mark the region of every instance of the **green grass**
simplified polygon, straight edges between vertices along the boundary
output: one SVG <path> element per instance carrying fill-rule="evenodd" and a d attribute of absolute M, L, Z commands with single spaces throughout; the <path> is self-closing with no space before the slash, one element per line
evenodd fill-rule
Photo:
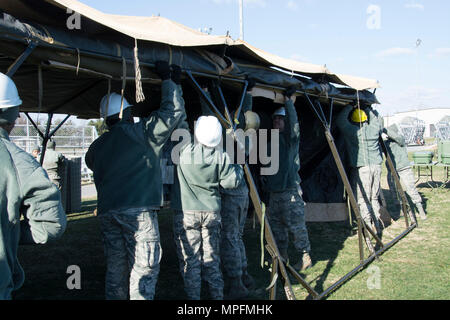
<path fill-rule="evenodd" d="M 432 189 L 422 182 L 419 190 L 422 194 L 429 217 L 425 222 L 419 221 L 420 228 L 415 229 L 398 243 L 381 256 L 381 261 L 375 261 L 326 298 L 351 300 L 366 299 L 450 299 L 450 254 L 449 250 L 450 200 L 448 187 Z M 20 248 L 19 258 L 26 274 L 25 285 L 15 293 L 14 299 L 103 299 L 105 266 L 102 243 L 97 219 L 92 213 L 96 205 L 96 199 L 84 199 L 82 212 L 70 215 L 67 230 L 61 240 L 42 246 L 25 246 Z M 312 249 L 313 268 L 302 274 L 315 290 L 321 292 L 359 264 L 358 241 L 357 236 L 347 223 L 307 223 Z M 163 257 L 161 261 L 161 269 L 156 292 L 156 298 L 161 300 L 184 299 L 182 280 L 177 268 L 178 263 L 172 236 L 172 211 L 163 209 L 159 215 L 159 219 Z M 251 292 L 249 299 L 268 299 L 268 294 L 265 288 L 270 282 L 270 271 L 268 266 L 261 268 L 260 262 L 261 256 L 259 223 L 253 229 L 253 221 L 250 217 L 247 222 L 245 233 L 249 270 L 256 280 L 257 289 Z M 65 284 L 69 275 L 66 271 L 69 265 L 77 265 L 81 268 L 82 290 L 68 290 Z M 386 243 L 404 230 L 405 223 L 403 218 L 399 218 L 384 231 L 383 240 Z M 380 276 L 380 289 L 369 289 L 367 284 L 372 268 L 377 266 Z M 290 277 L 297 299 L 304 299 L 308 297 L 306 290 Z M 395 217 L 399 215 L 392 205 L 392 196 L 384 189 L 389 208 Z M 283 286 L 278 281 L 277 298 L 284 299 Z M 299 258 L 291 247 L 289 252 L 292 260 Z M 265 252 L 265 260 L 269 261 L 269 255 Z"/>

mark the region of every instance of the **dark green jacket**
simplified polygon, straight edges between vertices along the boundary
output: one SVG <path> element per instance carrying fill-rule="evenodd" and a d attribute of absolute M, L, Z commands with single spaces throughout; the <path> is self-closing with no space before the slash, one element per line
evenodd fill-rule
<path fill-rule="evenodd" d="M 245 112 L 252 111 L 253 103 L 253 99 L 252 95 L 247 92 L 244 97 L 241 111 L 239 115 L 238 119 L 234 119 L 235 115 L 234 113 L 230 115 L 237 124 L 236 129 L 244 130 L 246 125 L 245 118 Z M 238 195 L 248 193 L 248 190 L 246 182 L 244 178 L 238 187 L 231 189 L 227 189 L 221 188 L 221 193 L 232 195 Z M 202 115 L 209 116 L 209 115 L 214 116 L 216 115 L 214 113 L 204 101 L 203 99 L 200 99 L 201 105 Z M 226 128 L 223 128 L 222 142 L 224 150 L 228 151 L 226 144 Z M 239 151 L 248 153 L 249 149 L 249 142 L 244 135 L 244 145 L 245 151 L 242 149 Z M 243 172 L 239 173 L 244 176 L 244 171 L 242 165 L 236 167 L 236 170 Z M 232 161 L 237 162 L 236 156 L 239 149 L 234 148 L 235 155 Z M 208 97 L 212 97 L 208 91 Z"/>
<path fill-rule="evenodd" d="M 139 123 L 134 124 L 123 121 L 113 126 L 110 131 L 104 134 L 93 143 L 86 154 L 86 164 L 94 172 L 94 179 L 98 194 L 98 213 L 103 214 L 111 210 L 122 210 L 142 207 L 159 209 L 162 204 L 162 178 L 160 160 L 163 146 L 170 137 L 172 132 L 178 125 L 184 110 L 184 102 L 181 89 L 177 90 L 177 86 L 172 80 L 165 80 L 162 84 L 162 95 L 160 109 L 154 112 L 147 118 L 142 119 Z"/>
<path fill-rule="evenodd" d="M 388 139 L 385 143 L 388 152 L 393 162 L 394 166 L 396 170 L 400 170 L 411 166 L 410 160 L 409 160 L 407 151 L 407 147 L 405 142 L 405 138 L 396 130 L 392 128 L 384 128 L 382 131 L 388 135 Z"/>
<path fill-rule="evenodd" d="M 382 119 L 370 108 L 364 110 L 368 117 L 368 122 L 361 124 L 355 124 L 349 120 L 350 113 L 353 109 L 352 105 L 347 105 L 340 113 L 336 119 L 336 124 L 345 140 L 346 149 L 348 153 L 350 163 L 350 166 L 355 168 L 372 165 L 381 165 L 383 160 L 381 150 L 379 143 L 383 127 Z"/>
<path fill-rule="evenodd" d="M 0 128 L 0 162 L 1 166 L 0 185 L 0 299 L 11 299 L 11 293 L 22 286 L 24 279 L 24 272 L 18 261 L 17 254 L 19 244 L 43 244 L 62 235 L 66 227 L 66 216 L 61 204 L 59 191 L 36 160 L 30 155 L 11 142 L 6 131 Z M 21 221 L 21 213 L 25 219 Z M 52 261 L 45 261 L 46 264 Z"/>
<path fill-rule="evenodd" d="M 221 200 L 220 189 L 234 189 L 241 185 L 244 179 L 242 167 L 236 164 L 232 164 L 229 156 L 219 148 L 209 148 L 199 143 L 194 144 L 194 139 L 191 135 L 189 141 L 185 141 L 180 150 L 179 155 L 179 162 L 176 166 L 175 176 L 171 194 L 171 207 L 176 210 L 189 211 L 196 211 L 219 212 L 221 208 Z M 185 112 L 178 126 L 179 129 L 189 130 Z"/>
<path fill-rule="evenodd" d="M 279 135 L 279 147 L 277 148 L 279 151 L 279 171 L 274 175 L 270 175 L 262 177 L 263 187 L 266 192 L 282 192 L 288 190 L 296 189 L 300 185 L 301 181 L 299 174 L 300 166 L 299 150 L 300 136 L 300 128 L 297 114 L 292 100 L 288 100 L 285 104 L 286 113 L 285 128 Z M 271 151 L 271 146 L 269 144 L 268 151 Z M 270 144 L 274 143 L 272 140 Z"/>

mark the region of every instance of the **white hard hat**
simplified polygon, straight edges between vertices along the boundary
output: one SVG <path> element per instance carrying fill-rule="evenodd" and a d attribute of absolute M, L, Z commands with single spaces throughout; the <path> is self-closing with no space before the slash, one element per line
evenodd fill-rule
<path fill-rule="evenodd" d="M 251 129 L 258 130 L 260 127 L 260 118 L 258 114 L 252 111 L 248 111 L 244 113 L 245 119 L 245 124 L 246 124 L 244 132 L 245 131 L 249 130 L 247 129 Z"/>
<path fill-rule="evenodd" d="M 0 73 L 0 109 L 4 109 L 19 106 L 23 103 L 19 96 L 17 88 L 15 84 L 6 74 Z"/>
<path fill-rule="evenodd" d="M 198 141 L 202 144 L 208 147 L 214 148 L 220 143 L 222 136 L 222 127 L 220 123 L 216 117 L 212 116 L 202 116 L 197 119 L 195 126 L 195 136 Z"/>
<path fill-rule="evenodd" d="M 286 116 L 286 112 L 284 107 L 282 107 L 278 108 L 273 114 L 272 117 L 279 116 Z"/>
<path fill-rule="evenodd" d="M 103 97 L 100 104 L 100 115 L 103 119 L 104 118 L 120 113 L 122 100 L 122 96 L 119 94 L 115 93 L 111 93 L 109 96 L 109 107 L 107 104 L 108 98 L 108 94 Z M 124 96 L 123 101 L 123 110 L 124 110 L 131 106 L 128 102 Z"/>

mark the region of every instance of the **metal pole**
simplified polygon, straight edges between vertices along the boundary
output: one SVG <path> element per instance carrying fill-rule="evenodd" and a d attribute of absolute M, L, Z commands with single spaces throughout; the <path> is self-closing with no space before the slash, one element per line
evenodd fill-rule
<path fill-rule="evenodd" d="M 50 137 L 49 135 L 50 129 L 51 124 L 53 116 L 53 113 L 49 113 L 48 116 L 48 120 L 47 122 L 45 136 L 43 137 L 42 154 L 41 152 L 40 164 L 43 165 L 45 155 L 48 141 Z"/>
<path fill-rule="evenodd" d="M 406 230 L 382 248 L 363 261 L 362 260 L 361 264 L 352 270 L 332 285 L 318 296 L 318 299 L 322 299 L 327 296 L 334 291 L 357 273 L 371 262 L 378 256 L 382 254 L 404 237 L 417 226 L 413 224 Z"/>
<path fill-rule="evenodd" d="M 240 30 L 240 35 L 239 39 L 242 40 L 244 40 L 244 36 L 243 13 L 243 0 L 240 0 L 239 3 L 239 12 Z"/>
<path fill-rule="evenodd" d="M 33 51 L 37 44 L 33 41 L 29 41 L 28 45 L 24 52 L 20 55 L 8 69 L 6 75 L 10 77 L 11 77 L 15 74 L 18 69 Z"/>

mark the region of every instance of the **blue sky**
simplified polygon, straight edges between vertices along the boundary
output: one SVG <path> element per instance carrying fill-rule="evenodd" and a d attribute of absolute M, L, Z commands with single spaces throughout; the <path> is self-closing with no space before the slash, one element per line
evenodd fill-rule
<path fill-rule="evenodd" d="M 384 115 L 402 111 L 433 107 L 450 108 L 450 0 L 380 0 L 376 1 L 354 0 L 244 0 L 244 40 L 261 49 L 283 57 L 318 64 L 325 64 L 333 72 L 378 79 L 382 87 L 376 91 L 381 104 L 378 108 Z M 232 38 L 237 39 L 239 35 L 239 11 L 238 0 L 193 0 L 189 1 L 171 0 L 160 1 L 138 0 L 117 1 L 103 0 L 81 0 L 81 2 L 107 13 L 141 16 L 161 15 L 195 29 L 212 28 L 212 34 L 223 35 L 229 31 Z M 421 44 L 417 47 L 417 39 L 421 39 Z"/>

